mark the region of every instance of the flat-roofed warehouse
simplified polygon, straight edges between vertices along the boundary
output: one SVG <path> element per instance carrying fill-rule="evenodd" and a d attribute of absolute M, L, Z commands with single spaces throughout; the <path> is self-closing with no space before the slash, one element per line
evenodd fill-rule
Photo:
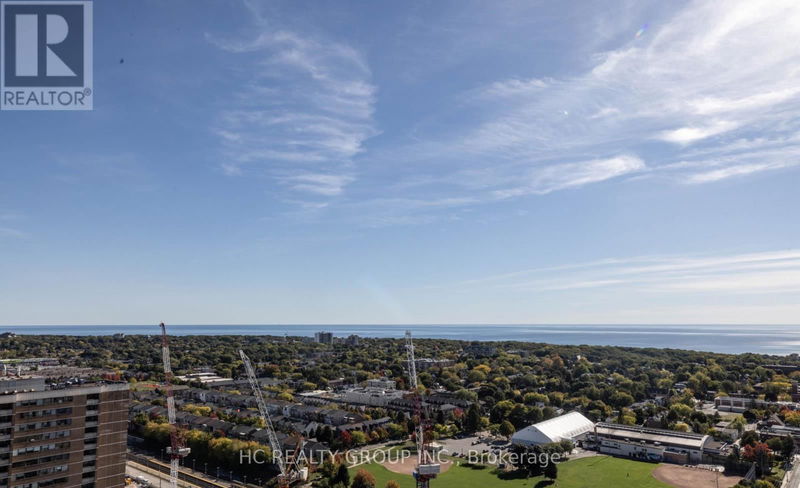
<path fill-rule="evenodd" d="M 512 437 L 512 443 L 516 445 L 527 446 L 547 444 L 564 440 L 571 440 L 580 435 L 590 431 L 594 428 L 594 423 L 578 412 L 571 412 L 564 415 L 543 421 L 525 428 L 515 433 Z"/>
<path fill-rule="evenodd" d="M 718 450 L 719 446 L 714 445 L 713 438 L 707 435 L 616 424 L 602 423 L 597 423 L 593 431 L 587 433 L 585 439 L 594 443 L 597 451 L 602 453 L 653 461 L 665 461 L 683 464 L 688 463 L 702 463 L 704 450 Z"/>

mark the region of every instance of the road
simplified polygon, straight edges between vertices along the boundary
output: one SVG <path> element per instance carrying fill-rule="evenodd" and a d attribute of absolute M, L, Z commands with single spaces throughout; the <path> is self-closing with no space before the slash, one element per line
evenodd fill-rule
<path fill-rule="evenodd" d="M 161 473 L 155 470 L 131 461 L 126 462 L 126 474 L 132 477 L 142 476 L 150 482 L 153 488 L 169 488 L 170 484 L 169 475 L 165 473 Z M 198 488 L 197 485 L 192 484 L 183 480 L 178 480 L 178 487 L 191 488 Z"/>
<path fill-rule="evenodd" d="M 786 473 L 781 486 L 783 488 L 800 488 L 800 456 L 795 455 L 792 469 Z"/>

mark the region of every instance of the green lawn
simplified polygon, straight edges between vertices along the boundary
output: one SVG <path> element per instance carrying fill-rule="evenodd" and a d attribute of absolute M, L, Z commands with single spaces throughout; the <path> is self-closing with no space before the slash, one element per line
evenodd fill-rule
<path fill-rule="evenodd" d="M 505 479 L 501 479 L 489 468 L 476 468 L 461 466 L 455 466 L 431 482 L 431 488 L 487 488 L 498 486 L 505 488 L 542 488 L 550 486 L 564 488 L 669 488 L 669 486 L 653 478 L 651 473 L 659 465 L 604 456 L 597 456 L 570 461 L 559 464 L 559 474 L 557 482 L 552 485 L 542 477 L 526 479 L 506 475 Z M 410 476 L 396 474 L 377 464 L 370 464 L 351 469 L 351 480 L 358 469 L 366 469 L 374 475 L 376 480 L 376 488 L 383 488 L 388 480 L 396 480 L 402 488 L 414 488 L 414 479 Z"/>

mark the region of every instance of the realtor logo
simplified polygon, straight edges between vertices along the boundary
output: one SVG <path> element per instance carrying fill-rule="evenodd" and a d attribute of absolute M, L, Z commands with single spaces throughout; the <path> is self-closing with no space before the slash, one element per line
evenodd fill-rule
<path fill-rule="evenodd" d="M 0 110 L 91 110 L 93 106 L 92 33 L 92 1 L 37 1 L 3 0 L 0 4 Z"/>

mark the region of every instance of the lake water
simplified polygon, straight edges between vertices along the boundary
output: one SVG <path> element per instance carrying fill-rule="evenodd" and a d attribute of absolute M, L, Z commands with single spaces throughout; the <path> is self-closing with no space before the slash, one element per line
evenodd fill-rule
<path fill-rule="evenodd" d="M 471 325 L 231 325 L 169 325 L 169 333 L 173 335 L 240 335 L 311 336 L 318 331 L 332 331 L 337 337 L 355 334 L 365 337 L 402 337 L 405 330 L 411 330 L 415 337 L 486 341 L 495 340 L 525 341 L 558 344 L 583 344 L 686 349 L 727 353 L 749 352 L 782 355 L 800 352 L 800 325 L 503 325 L 499 324 Z M 49 334 L 64 335 L 159 334 L 158 325 L 90 326 L 51 325 L 47 326 L 0 326 L 0 332 L 9 331 L 19 334 Z"/>

